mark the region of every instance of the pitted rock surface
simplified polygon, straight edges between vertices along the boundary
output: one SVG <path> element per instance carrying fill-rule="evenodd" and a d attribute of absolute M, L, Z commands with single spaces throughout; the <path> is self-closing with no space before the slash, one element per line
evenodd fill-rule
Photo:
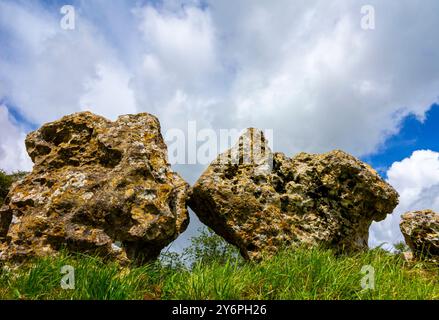
<path fill-rule="evenodd" d="M 410 248 L 414 256 L 418 258 L 426 258 L 426 259 L 439 264 L 439 214 L 434 212 L 431 210 L 424 210 L 420 211 L 415 211 L 406 213 L 401 216 L 400 228 L 407 244 Z"/>
<path fill-rule="evenodd" d="M 334 151 L 323 154 L 300 153 L 290 159 L 282 153 L 272 153 L 262 132 L 251 127 L 242 135 L 236 145 L 213 161 L 191 189 L 189 204 L 201 221 L 238 248 L 245 259 L 260 260 L 264 251 L 269 255 L 274 253 L 283 246 L 298 245 L 321 245 L 345 251 L 353 251 L 367 248 L 369 226 L 374 221 L 381 221 L 394 209 L 398 202 L 398 193 L 388 184 L 368 165 L 342 151 Z"/>
<path fill-rule="evenodd" d="M 186 207 L 186 197 L 189 186 L 178 174 L 172 171 L 167 160 L 167 149 L 160 132 L 160 125 L 157 118 L 147 113 L 120 116 L 115 123 L 86 111 L 63 117 L 57 121 L 43 125 L 40 129 L 29 134 L 26 139 L 27 150 L 34 163 L 33 171 L 22 180 L 13 185 L 0 212 L 0 260 L 21 261 L 30 257 L 56 254 L 62 247 L 70 251 L 97 254 L 124 262 L 145 262 L 156 257 L 162 249 L 186 229 L 189 219 Z"/>

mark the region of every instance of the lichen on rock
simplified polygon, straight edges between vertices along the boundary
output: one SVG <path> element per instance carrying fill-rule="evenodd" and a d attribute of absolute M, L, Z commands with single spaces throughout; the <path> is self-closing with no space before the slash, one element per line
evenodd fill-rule
<path fill-rule="evenodd" d="M 434 212 L 431 210 L 423 210 L 419 211 L 414 211 L 405 213 L 401 217 L 400 228 L 405 240 L 405 241 L 412 251 L 414 257 L 429 260 L 439 264 L 439 214 Z"/>
<path fill-rule="evenodd" d="M 189 186 L 177 173 L 173 172 L 167 160 L 167 149 L 160 132 L 160 125 L 157 118 L 147 113 L 120 116 L 114 123 L 87 111 L 66 116 L 59 120 L 43 125 L 40 129 L 29 134 L 26 139 L 26 148 L 34 164 L 33 171 L 22 180 L 13 185 L 0 212 L 0 259 L 10 261 L 21 261 L 30 257 L 56 254 L 62 248 L 76 252 L 92 253 L 123 262 L 135 261 L 140 263 L 155 258 L 162 249 L 186 229 L 189 219 L 186 207 L 186 196 Z"/>
<path fill-rule="evenodd" d="M 322 154 L 300 153 L 290 159 L 282 153 L 272 153 L 261 131 L 251 128 L 244 133 L 234 147 L 219 156 L 208 167 L 190 191 L 189 204 L 201 221 L 238 248 L 245 259 L 260 260 L 264 253 L 272 254 L 282 247 L 292 245 L 321 245 L 334 248 L 338 251 L 353 251 L 367 248 L 368 232 L 371 222 L 383 220 L 398 204 L 398 193 L 378 175 L 371 167 L 345 152 L 338 150 Z"/>

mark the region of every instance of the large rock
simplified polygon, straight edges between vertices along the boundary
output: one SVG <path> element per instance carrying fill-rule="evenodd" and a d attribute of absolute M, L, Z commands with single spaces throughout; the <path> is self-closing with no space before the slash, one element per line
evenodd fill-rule
<path fill-rule="evenodd" d="M 158 118 L 146 113 L 120 116 L 115 123 L 87 111 L 63 117 L 58 121 L 46 124 L 36 131 L 29 134 L 26 139 L 27 150 L 34 163 L 33 171 L 22 180 L 13 186 L 0 211 L 0 255 L 2 260 L 19 261 L 34 256 L 52 255 L 62 248 L 72 251 L 97 254 L 123 262 L 134 261 L 141 263 L 156 257 L 164 247 L 177 237 L 188 225 L 188 215 L 185 202 L 189 186 L 179 175 L 172 171 L 167 161 L 167 149 L 162 138 Z"/>
<path fill-rule="evenodd" d="M 190 193 L 189 205 L 203 222 L 228 241 L 239 248 L 244 258 L 259 260 L 262 252 L 273 253 L 283 246 L 292 245 L 322 245 L 340 250 L 351 251 L 367 248 L 368 234 L 369 227 L 372 221 L 380 221 L 393 211 L 398 202 L 398 193 L 389 185 L 369 166 L 342 151 L 334 151 L 320 155 L 301 153 L 290 159 L 281 153 L 272 153 L 261 131 L 249 128 L 240 138 L 238 144 L 214 160 L 194 185 Z"/>
<path fill-rule="evenodd" d="M 415 257 L 420 258 L 425 258 L 428 260 L 439 263 L 439 214 L 434 212 L 431 210 L 424 210 L 422 211 L 416 211 L 403 214 L 400 224 L 400 228 L 407 244 L 412 251 Z"/>

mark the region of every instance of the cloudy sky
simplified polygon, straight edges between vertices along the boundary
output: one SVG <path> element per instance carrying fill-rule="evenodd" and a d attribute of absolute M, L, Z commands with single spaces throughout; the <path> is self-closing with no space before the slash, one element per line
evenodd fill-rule
<path fill-rule="evenodd" d="M 298 151 L 323 152 L 338 148 L 353 154 L 370 164 L 397 189 L 401 196 L 398 208 L 385 221 L 372 224 L 370 245 L 402 241 L 398 225 L 401 213 L 409 210 L 429 208 L 439 211 L 439 44 L 437 32 L 439 28 L 439 1 L 435 0 L 362 0 L 318 0 L 124 1 L 120 0 L 32 1 L 0 0 L 0 167 L 8 171 L 29 170 L 32 165 L 25 151 L 23 141 L 26 134 L 44 123 L 81 110 L 89 110 L 112 119 L 122 114 L 146 111 L 159 116 L 164 134 L 176 128 L 186 133 L 189 122 L 196 123 L 197 130 L 256 127 L 273 130 L 273 149 L 292 155 Z M 204 164 L 178 165 L 174 167 L 192 184 L 204 169 Z M 189 230 L 172 245 L 181 249 L 200 224 L 193 216 Z M 61 10 L 67 3 L 75 9 L 74 29 Z"/>

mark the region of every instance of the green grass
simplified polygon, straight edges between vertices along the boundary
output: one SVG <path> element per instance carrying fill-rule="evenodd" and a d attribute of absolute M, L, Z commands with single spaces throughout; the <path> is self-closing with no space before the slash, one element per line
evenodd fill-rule
<path fill-rule="evenodd" d="M 63 253 L 56 257 L 39 259 L 13 270 L 3 268 L 0 275 L 0 299 L 7 299 L 439 299 L 439 268 L 425 263 L 407 264 L 399 256 L 377 249 L 351 256 L 335 256 L 329 249 L 285 249 L 275 256 L 260 263 L 248 263 L 236 258 L 196 262 L 189 268 L 179 263 L 170 265 L 157 262 L 141 267 L 121 267 L 114 263 L 106 263 L 97 258 L 81 255 L 70 255 Z M 75 269 L 75 290 L 65 290 L 61 288 L 60 281 L 63 276 L 60 271 L 63 265 L 72 265 Z M 363 290 L 360 283 L 363 276 L 361 270 L 364 265 L 371 265 L 375 271 L 375 290 Z"/>

